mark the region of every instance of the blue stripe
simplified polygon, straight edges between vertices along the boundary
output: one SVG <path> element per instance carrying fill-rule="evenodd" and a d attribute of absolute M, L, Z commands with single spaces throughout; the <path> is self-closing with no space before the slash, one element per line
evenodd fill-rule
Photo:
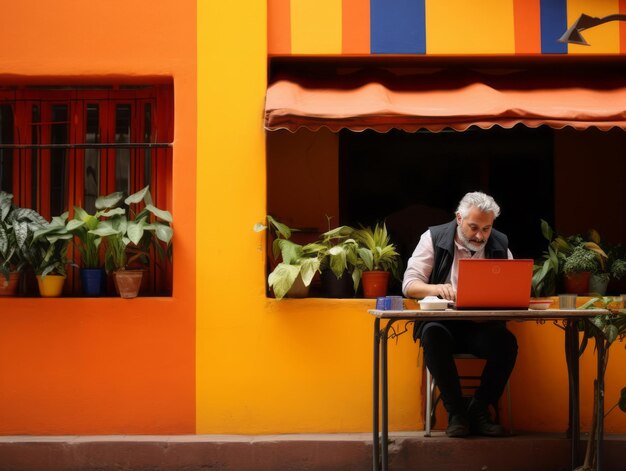
<path fill-rule="evenodd" d="M 558 39 L 564 34 L 568 27 L 567 22 L 567 0 L 540 0 L 541 31 L 541 52 L 545 54 L 565 54 L 569 51 L 567 44 L 558 42 Z"/>
<path fill-rule="evenodd" d="M 425 8 L 425 0 L 370 0 L 370 45 L 372 54 L 426 54 Z"/>

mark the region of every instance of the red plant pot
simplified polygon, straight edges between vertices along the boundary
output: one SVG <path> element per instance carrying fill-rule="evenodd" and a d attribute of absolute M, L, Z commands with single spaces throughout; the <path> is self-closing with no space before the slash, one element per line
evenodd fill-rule
<path fill-rule="evenodd" d="M 589 284 L 591 272 L 579 272 L 566 275 L 564 279 L 565 289 L 567 293 L 573 294 L 584 295 L 589 292 Z"/>
<path fill-rule="evenodd" d="M 366 298 L 377 298 L 386 296 L 387 292 L 390 273 L 385 271 L 367 271 L 362 273 L 362 281 L 364 296 Z"/>

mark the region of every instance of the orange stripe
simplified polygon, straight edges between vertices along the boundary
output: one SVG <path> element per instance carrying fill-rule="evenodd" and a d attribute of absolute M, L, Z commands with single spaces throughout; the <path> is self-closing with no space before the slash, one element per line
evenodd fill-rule
<path fill-rule="evenodd" d="M 541 48 L 540 8 L 540 0 L 514 0 L 513 4 L 514 12 L 515 44 L 515 50 L 516 54 L 541 54 Z"/>
<path fill-rule="evenodd" d="M 369 0 L 342 0 L 342 54 L 370 54 L 370 4 Z"/>
<path fill-rule="evenodd" d="M 291 30 L 290 7 L 290 0 L 268 0 L 268 54 L 272 55 L 291 54 Z"/>
<path fill-rule="evenodd" d="M 619 21 L 619 50 L 621 54 L 626 54 L 626 21 Z M 626 0 L 619 0 L 619 11 L 620 15 L 626 15 Z"/>

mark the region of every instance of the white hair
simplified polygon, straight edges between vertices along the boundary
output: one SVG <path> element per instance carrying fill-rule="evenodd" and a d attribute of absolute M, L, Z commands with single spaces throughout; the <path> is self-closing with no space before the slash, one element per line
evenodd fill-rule
<path fill-rule="evenodd" d="M 492 212 L 496 219 L 500 213 L 500 208 L 493 198 L 493 197 L 481 192 L 468 192 L 461 200 L 456 211 L 461 215 L 461 218 L 467 218 L 472 207 L 476 207 L 482 212 Z"/>

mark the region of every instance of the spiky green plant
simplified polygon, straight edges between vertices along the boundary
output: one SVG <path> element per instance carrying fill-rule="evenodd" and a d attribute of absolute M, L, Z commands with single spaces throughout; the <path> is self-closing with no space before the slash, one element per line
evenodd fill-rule
<path fill-rule="evenodd" d="M 359 258 L 358 269 L 362 271 L 374 271 L 378 270 L 391 272 L 394 277 L 399 280 L 401 279 L 401 260 L 400 256 L 396 250 L 395 245 L 391 243 L 385 224 L 376 224 L 374 228 L 366 227 L 356 230 L 353 235 L 359 246 L 357 252 Z"/>

